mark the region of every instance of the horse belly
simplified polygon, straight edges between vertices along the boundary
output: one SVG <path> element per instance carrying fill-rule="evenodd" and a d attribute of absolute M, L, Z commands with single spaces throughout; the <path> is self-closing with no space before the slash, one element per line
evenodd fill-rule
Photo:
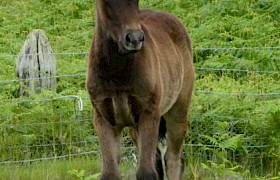
<path fill-rule="evenodd" d="M 163 90 L 164 91 L 161 103 L 161 115 L 163 115 L 171 109 L 171 108 L 177 100 L 181 87 L 178 85 L 176 85 L 167 89 Z"/>
<path fill-rule="evenodd" d="M 169 111 L 177 100 L 178 97 L 182 89 L 183 82 L 184 76 L 183 71 L 184 73 L 182 61 L 182 57 L 180 56 L 179 56 L 174 58 L 170 58 L 169 62 L 171 62 L 168 66 L 168 64 L 162 65 L 162 67 L 167 66 L 169 67 L 163 68 L 162 69 L 161 73 L 162 83 L 162 88 L 161 107 L 161 115 L 165 114 L 168 110 Z"/>

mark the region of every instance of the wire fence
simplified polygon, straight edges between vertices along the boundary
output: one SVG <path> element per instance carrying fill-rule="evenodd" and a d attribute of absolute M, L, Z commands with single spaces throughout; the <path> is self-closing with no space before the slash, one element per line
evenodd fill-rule
<path fill-rule="evenodd" d="M 243 47 L 239 48 L 235 47 L 214 47 L 202 48 L 204 47 L 198 48 L 193 48 L 194 51 L 205 51 L 209 50 L 222 51 L 241 50 L 241 51 L 248 50 L 279 50 L 280 48 L 280 46 L 275 46 L 273 47 Z M 88 52 L 66 52 L 62 53 L 52 53 L 53 55 L 60 56 L 73 56 L 80 55 L 85 56 L 83 55 L 88 55 Z M 13 54 L 0 54 L 0 57 L 10 57 L 14 58 L 18 56 L 19 55 Z M 28 54 L 28 56 L 37 55 L 39 54 Z"/>
<path fill-rule="evenodd" d="M 245 166 L 260 168 L 263 163 L 264 154 L 274 145 L 264 134 L 274 136 L 269 132 L 264 132 L 271 128 L 269 123 L 279 120 L 280 110 L 280 86 L 276 84 L 280 78 L 280 71 L 253 70 L 217 68 L 196 66 L 197 81 L 193 97 L 192 106 L 190 110 L 190 121 L 189 134 L 185 142 L 186 157 L 194 156 L 201 161 L 206 161 L 217 156 L 216 151 L 220 149 L 229 150 L 227 156 L 228 160 L 234 160 Z M 63 92 L 54 94 L 45 93 L 31 97 L 12 97 L 8 95 L 0 100 L 0 107 L 3 111 L 0 117 L 0 165 L 8 165 L 58 159 L 65 159 L 80 156 L 99 156 L 98 142 L 92 126 L 92 119 L 93 113 L 88 96 L 84 93 L 67 94 Z M 280 47 L 249 47 L 247 48 L 195 48 L 194 51 L 229 51 L 233 50 L 246 51 L 250 50 L 279 51 Z M 58 84 L 67 81 L 71 81 L 76 78 L 75 82 L 84 82 L 86 77 L 85 68 L 81 72 L 70 74 L 63 74 L 51 77 L 59 79 Z M 133 158 L 135 151 L 125 129 L 123 136 L 123 155 L 127 158 Z M 0 79 L 1 92 L 6 94 L 5 90 L 14 89 L 24 80 L 18 79 Z M 56 56 L 69 57 L 79 56 L 85 57 L 88 53 L 79 52 L 77 53 L 55 53 Z M 0 58 L 14 60 L 17 55 L 5 54 L 0 54 Z M 234 74 L 243 73 L 242 80 Z M 79 84 L 75 92 L 83 90 Z M 240 137 L 237 145 L 232 142 Z M 235 145 L 226 147 L 226 143 Z M 266 167 L 262 165 L 262 172 Z"/>

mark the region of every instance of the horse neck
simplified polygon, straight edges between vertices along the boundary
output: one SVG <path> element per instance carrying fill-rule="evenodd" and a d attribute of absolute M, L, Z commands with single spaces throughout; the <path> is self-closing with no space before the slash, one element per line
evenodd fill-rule
<path fill-rule="evenodd" d="M 101 19 L 98 15 L 98 12 L 97 15 L 96 26 L 95 35 L 95 49 L 96 47 L 100 54 L 101 52 L 102 57 L 108 60 L 113 61 L 116 59 L 118 59 L 118 61 L 125 61 L 125 60 L 133 58 L 133 55 L 128 55 L 120 54 L 119 51 L 118 42 L 113 38 L 111 36 L 110 30 L 108 30 L 106 26 L 102 23 Z"/>
<path fill-rule="evenodd" d="M 113 40 L 114 39 L 107 34 L 109 34 L 106 30 L 102 25 L 101 23 L 97 23 L 96 27 L 95 38 L 95 53 L 99 57 L 95 59 L 98 61 L 97 64 L 99 70 L 102 75 L 102 79 L 106 80 L 107 81 L 113 81 L 117 83 L 118 84 L 124 84 L 128 82 L 130 78 L 132 70 L 132 67 L 134 63 L 133 59 L 134 55 L 123 55 L 119 53 L 118 44 Z"/>

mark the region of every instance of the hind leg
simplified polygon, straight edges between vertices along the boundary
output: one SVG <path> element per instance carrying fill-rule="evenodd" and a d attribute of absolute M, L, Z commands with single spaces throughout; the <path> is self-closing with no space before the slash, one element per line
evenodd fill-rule
<path fill-rule="evenodd" d="M 166 126 L 168 127 L 167 134 L 167 138 L 168 146 L 167 151 L 165 156 L 166 168 L 166 173 L 169 180 L 181 180 L 182 178 L 183 173 L 184 165 L 182 162 L 183 156 L 182 158 L 183 152 L 183 143 L 187 128 L 186 127 L 186 123 L 171 123 Z"/>
<path fill-rule="evenodd" d="M 166 172 L 168 180 L 182 180 L 183 176 L 184 166 L 183 145 L 187 131 L 188 126 L 188 122 L 187 118 L 192 94 L 193 82 L 194 80 L 193 71 L 189 70 L 189 75 L 186 75 L 186 79 L 182 89 L 175 103 L 172 107 L 167 113 L 163 115 L 166 121 L 167 133 L 167 144 L 168 148 L 165 156 L 166 168 Z"/>
<path fill-rule="evenodd" d="M 183 158 L 184 160 L 183 153 L 183 145 L 185 137 L 187 130 L 187 115 L 188 111 L 189 101 L 185 99 L 181 99 L 181 102 L 179 99 L 170 110 L 170 111 L 165 114 L 164 117 L 166 121 L 167 133 L 167 151 L 165 157 L 166 168 L 166 172 L 168 179 L 169 180 L 181 180 L 183 175 L 184 163 Z"/>

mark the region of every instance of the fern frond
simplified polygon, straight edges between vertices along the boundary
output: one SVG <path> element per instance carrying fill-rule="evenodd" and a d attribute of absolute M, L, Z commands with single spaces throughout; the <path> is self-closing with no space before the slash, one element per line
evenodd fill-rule
<path fill-rule="evenodd" d="M 217 146 L 219 146 L 219 142 L 214 138 L 206 135 L 200 135 L 201 137 L 209 141 L 210 141 L 211 144 Z"/>
<path fill-rule="evenodd" d="M 220 143 L 219 142 L 219 146 L 223 149 L 229 149 L 233 151 L 235 151 L 237 149 L 238 145 L 238 144 L 240 141 L 244 136 L 243 134 L 239 134 L 237 135 L 236 135 L 230 138 L 225 140 Z"/>

